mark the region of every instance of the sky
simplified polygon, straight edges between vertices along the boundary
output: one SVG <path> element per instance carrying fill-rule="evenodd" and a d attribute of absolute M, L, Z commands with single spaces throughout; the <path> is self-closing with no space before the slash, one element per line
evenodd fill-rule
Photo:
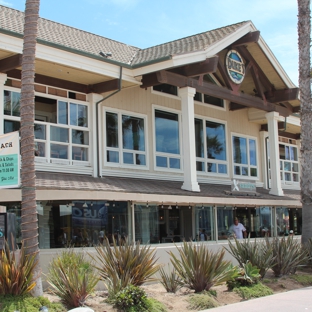
<path fill-rule="evenodd" d="M 294 84 L 298 86 L 298 51 L 297 16 L 298 12 L 296 0 L 221 0 L 215 1 L 207 0 L 87 0 L 40 0 L 40 17 L 74 27 L 105 37 L 140 48 L 145 48 L 243 21 L 251 20 L 263 38 Z M 25 0 L 0 0 L 0 4 L 22 11 L 25 11 Z"/>

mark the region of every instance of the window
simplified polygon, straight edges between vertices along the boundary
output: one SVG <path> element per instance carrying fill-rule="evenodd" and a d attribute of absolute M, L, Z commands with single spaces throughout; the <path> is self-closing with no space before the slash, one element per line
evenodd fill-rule
<path fill-rule="evenodd" d="M 299 170 L 298 151 L 297 146 L 282 144 L 280 142 L 279 146 L 280 164 L 280 174 L 282 182 L 286 183 L 299 182 Z"/>
<path fill-rule="evenodd" d="M 238 176 L 253 177 L 257 177 L 257 159 L 256 144 L 256 140 L 251 138 L 235 136 L 232 137 L 233 151 L 234 175 Z"/>
<path fill-rule="evenodd" d="M 112 164 L 134 165 L 141 166 L 146 166 L 146 154 L 145 131 L 145 119 L 141 117 L 132 116 L 125 114 L 110 112 L 106 112 L 106 162 Z"/>
<path fill-rule="evenodd" d="M 207 120 L 195 119 L 195 137 L 196 159 L 196 163 L 197 171 L 218 174 L 227 174 L 227 168 L 226 145 L 226 133 L 225 124 L 209 121 Z"/>
<path fill-rule="evenodd" d="M 195 223 L 196 241 L 211 240 L 215 240 L 214 225 L 214 211 L 212 206 L 198 206 L 196 207 L 195 208 Z"/>
<path fill-rule="evenodd" d="M 156 150 L 156 167 L 160 168 L 181 169 L 180 143 L 179 142 L 179 119 L 178 114 L 156 110 L 155 111 L 155 128 Z"/>
<path fill-rule="evenodd" d="M 20 93 L 5 90 L 4 93 L 4 115 L 16 116 L 20 116 Z"/>
<path fill-rule="evenodd" d="M 224 103 L 223 99 L 221 99 L 208 95 L 196 92 L 195 97 L 194 95 L 194 100 L 197 101 L 207 104 L 209 104 L 218 107 L 224 108 Z M 203 76 L 203 81 L 209 83 L 216 84 L 216 83 L 211 76 L 207 74 Z"/>
<path fill-rule="evenodd" d="M 166 84 L 158 84 L 160 85 L 153 86 L 153 90 L 177 96 L 178 95 L 178 91 L 177 87 L 172 85 Z"/>

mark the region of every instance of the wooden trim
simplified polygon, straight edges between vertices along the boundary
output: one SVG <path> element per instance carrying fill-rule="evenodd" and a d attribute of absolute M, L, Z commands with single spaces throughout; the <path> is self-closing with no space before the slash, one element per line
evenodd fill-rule
<path fill-rule="evenodd" d="M 253 43 L 258 42 L 260 35 L 260 31 L 255 31 L 247 34 L 232 44 L 233 47 L 235 47 L 243 45 L 250 43 Z"/>
<path fill-rule="evenodd" d="M 16 68 L 21 66 L 22 64 L 22 54 L 18 54 L 11 56 L 4 59 L 0 60 L 0 72 L 5 73 Z"/>
<path fill-rule="evenodd" d="M 299 88 L 290 88 L 292 89 L 279 90 L 275 90 L 270 92 L 266 92 L 266 96 L 269 101 L 270 99 L 270 102 L 277 103 L 282 102 L 286 102 L 299 99 Z"/>

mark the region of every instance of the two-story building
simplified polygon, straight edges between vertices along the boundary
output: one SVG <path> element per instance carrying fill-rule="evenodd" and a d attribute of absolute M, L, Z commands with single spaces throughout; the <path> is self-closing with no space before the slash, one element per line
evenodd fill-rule
<path fill-rule="evenodd" d="M 146 244 L 159 244 L 198 239 L 199 232 L 204 229 L 208 240 L 215 244 L 228 238 L 233 218 L 237 216 L 244 225 L 251 237 L 288 235 L 289 230 L 301 235 L 300 168 L 300 127 L 298 89 L 289 78 L 251 21 L 246 21 L 216 29 L 145 49 L 135 47 L 48 20 L 40 18 L 36 53 L 35 104 L 36 188 L 40 250 L 63 247 L 70 243 L 76 246 L 95 246 L 105 237 L 121 239 L 124 235 Z M 0 134 L 18 131 L 20 126 L 21 58 L 23 39 L 23 12 L 0 5 Z M 0 205 L 16 215 L 16 236 L 20 239 L 21 188 L 0 189 Z"/>

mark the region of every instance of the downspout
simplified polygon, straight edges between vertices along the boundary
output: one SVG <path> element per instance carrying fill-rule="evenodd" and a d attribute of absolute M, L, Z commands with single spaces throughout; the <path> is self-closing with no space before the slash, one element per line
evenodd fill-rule
<path fill-rule="evenodd" d="M 100 160 L 99 141 L 99 119 L 98 121 L 99 115 L 99 104 L 119 92 L 120 92 L 121 88 L 122 76 L 122 66 L 120 66 L 120 74 L 118 86 L 118 90 L 115 91 L 107 96 L 96 102 L 96 125 L 97 143 L 97 159 L 98 173 L 98 177 L 102 177 L 100 170 Z"/>
<path fill-rule="evenodd" d="M 267 179 L 267 185 L 268 189 L 270 189 L 269 182 L 269 169 L 268 154 L 268 143 L 267 145 L 269 137 L 267 136 L 265 139 L 265 143 L 266 159 L 266 163 Z"/>

